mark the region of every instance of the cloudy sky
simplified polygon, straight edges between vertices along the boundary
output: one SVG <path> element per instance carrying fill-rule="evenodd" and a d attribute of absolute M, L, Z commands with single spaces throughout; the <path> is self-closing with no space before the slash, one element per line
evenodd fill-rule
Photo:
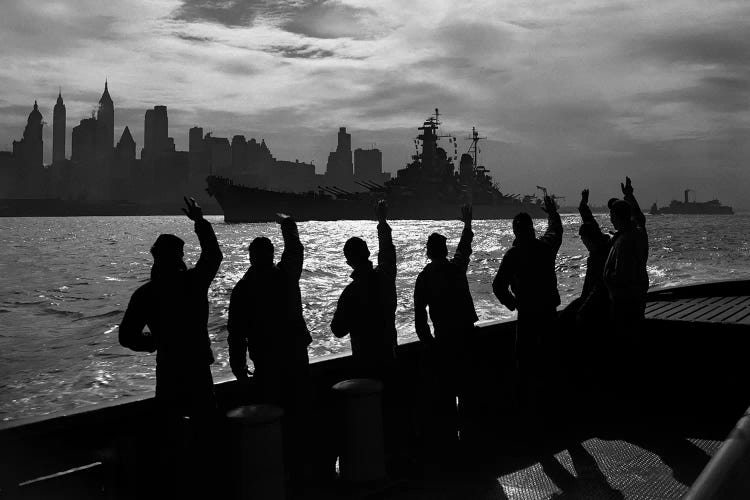
<path fill-rule="evenodd" d="M 35 98 L 50 125 L 58 86 L 62 87 L 68 115 L 68 156 L 70 152 L 70 129 L 94 110 L 106 77 L 116 108 L 116 137 L 127 124 L 141 149 L 144 110 L 160 103 L 169 107 L 170 132 L 180 149 L 187 149 L 188 127 L 198 124 L 218 135 L 264 138 L 278 159 L 314 161 L 321 173 L 329 150 L 335 149 L 337 127 L 347 125 L 355 148 L 375 143 L 384 152 L 385 170 L 401 168 L 412 152 L 416 128 L 437 106 L 443 115 L 444 130 L 462 138 L 476 125 L 486 137 L 481 157 L 506 192 L 529 193 L 540 183 L 576 202 L 581 187 L 590 186 L 595 203 L 617 193 L 619 178 L 630 175 L 644 204 L 665 203 L 688 187 L 696 190 L 699 199 L 718 198 L 749 210 L 750 172 L 750 1 L 732 0 L 579 0 L 453 1 L 425 0 L 120 0 L 112 3 L 99 0 L 0 0 L 0 150 L 10 149 L 12 140 L 19 138 Z M 45 161 L 51 161 L 51 128 L 45 128 Z"/>

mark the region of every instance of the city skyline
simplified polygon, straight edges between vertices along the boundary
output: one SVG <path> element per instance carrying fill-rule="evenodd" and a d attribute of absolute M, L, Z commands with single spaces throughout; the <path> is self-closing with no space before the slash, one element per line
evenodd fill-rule
<path fill-rule="evenodd" d="M 690 186 L 703 201 L 716 195 L 726 203 L 748 208 L 744 195 L 750 183 L 747 165 L 750 155 L 750 54 L 744 42 L 744 29 L 750 16 L 750 7 L 743 2 L 725 1 L 706 10 L 701 2 L 685 1 L 615 3 L 586 1 L 563 7 L 551 2 L 469 3 L 460 10 L 448 3 L 371 3 L 359 1 L 278 2 L 273 8 L 259 2 L 125 1 L 112 6 L 88 1 L 85 10 L 68 2 L 42 1 L 29 5 L 14 0 L 4 3 L 0 39 L 8 49 L 1 55 L 0 150 L 7 150 L 19 136 L 35 98 L 48 125 L 44 130 L 45 164 L 52 161 L 52 109 L 60 86 L 67 110 L 66 156 L 70 155 L 70 129 L 93 110 L 106 77 L 116 106 L 115 139 L 128 126 L 139 148 L 143 147 L 143 112 L 160 103 L 170 107 L 170 132 L 178 149 L 187 150 L 188 129 L 195 124 L 226 138 L 238 134 L 265 139 L 279 159 L 313 161 L 320 172 L 336 143 L 332 132 L 344 125 L 356 138 L 352 148 L 375 142 L 383 152 L 383 169 L 393 172 L 407 163 L 417 126 L 437 107 L 443 112 L 445 129 L 462 138 L 476 125 L 489 139 L 483 146 L 483 161 L 506 192 L 531 192 L 537 183 L 574 198 L 586 182 L 599 202 L 617 190 L 616 180 L 626 173 L 639 180 L 644 201 L 666 203 Z"/>

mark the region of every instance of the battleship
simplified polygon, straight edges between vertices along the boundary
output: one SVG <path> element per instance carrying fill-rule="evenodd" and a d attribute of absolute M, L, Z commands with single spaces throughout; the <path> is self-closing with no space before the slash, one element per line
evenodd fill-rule
<path fill-rule="evenodd" d="M 306 193 L 288 193 L 243 186 L 226 177 L 211 176 L 207 178 L 207 192 L 217 200 L 223 211 L 225 221 L 230 223 L 275 221 L 278 212 L 293 214 L 298 221 L 361 220 L 371 219 L 376 202 L 384 198 L 389 204 L 389 216 L 394 219 L 411 220 L 449 220 L 455 218 L 457 205 L 472 204 L 475 219 L 510 219 L 520 212 L 526 212 L 535 218 L 546 218 L 541 199 L 534 195 L 503 194 L 485 167 L 479 164 L 479 141 L 483 139 L 473 127 L 469 151 L 462 156 L 457 170 L 452 160 L 458 160 L 457 140 L 454 136 L 439 133 L 440 115 L 437 108 L 419 129 L 420 133 L 414 141 L 416 150 L 411 163 L 398 171 L 396 177 L 381 185 L 370 181 L 354 181 L 367 191 L 359 193 L 348 192 L 336 187 L 319 187 L 319 190 Z M 454 154 L 450 155 L 438 142 L 447 138 Z"/>
<path fill-rule="evenodd" d="M 722 205 L 718 199 L 715 199 L 703 202 L 689 201 L 689 193 L 694 191 L 687 188 L 684 192 L 684 201 L 672 200 L 668 207 L 657 208 L 656 203 L 652 204 L 650 211 L 651 215 L 672 214 L 685 214 L 696 215 L 700 214 L 721 215 L 732 215 L 734 212 L 731 206 Z"/>

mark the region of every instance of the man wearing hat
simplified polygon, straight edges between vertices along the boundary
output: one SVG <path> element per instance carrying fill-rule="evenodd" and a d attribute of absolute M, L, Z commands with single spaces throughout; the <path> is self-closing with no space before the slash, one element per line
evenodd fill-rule
<path fill-rule="evenodd" d="M 538 405 L 545 398 L 543 393 L 550 393 L 554 370 L 557 361 L 559 342 L 557 308 L 560 304 L 555 267 L 556 256 L 562 243 L 563 227 L 555 202 L 550 196 L 544 196 L 544 209 L 548 216 L 547 231 L 537 238 L 532 219 L 528 213 L 518 213 L 511 224 L 516 239 L 503 257 L 492 286 L 495 297 L 511 311 L 518 310 L 516 329 L 516 360 L 518 365 L 520 398 L 526 398 L 527 409 L 539 416 Z"/>
<path fill-rule="evenodd" d="M 189 270 L 184 261 L 183 240 L 173 234 L 161 234 L 150 249 L 154 260 L 151 270 L 151 279 L 133 293 L 119 329 L 119 341 L 123 346 L 136 351 L 156 352 L 156 400 L 161 411 L 168 415 L 177 416 L 205 417 L 210 415 L 216 408 L 210 364 L 214 361 L 207 330 L 208 310 L 208 289 L 217 272 L 223 257 L 217 239 L 210 223 L 204 219 L 199 205 L 192 199 L 185 199 L 187 207 L 182 210 L 192 221 L 201 246 L 201 253 L 196 266 Z"/>
<path fill-rule="evenodd" d="M 610 219 L 616 231 L 612 238 L 612 246 L 604 266 L 604 279 L 609 295 L 611 306 L 611 320 L 619 332 L 629 335 L 625 332 L 635 332 L 645 313 L 645 298 L 649 283 L 646 266 L 648 257 L 648 240 L 645 224 L 646 220 L 634 196 L 630 178 L 626 176 L 626 183 L 620 185 L 624 195 L 624 200 L 610 200 Z"/>
<path fill-rule="evenodd" d="M 464 205 L 461 211 L 461 219 L 464 223 L 460 240 L 453 258 L 449 260 L 445 236 L 434 232 L 427 238 L 426 251 L 430 261 L 417 277 L 414 293 L 415 327 L 420 341 L 431 348 L 441 409 L 438 413 L 450 420 L 445 424 L 452 432 L 452 436 L 456 436 L 456 396 L 463 412 L 466 404 L 467 375 L 471 368 L 469 343 L 474 324 L 478 319 L 466 276 L 472 250 L 471 245 L 473 239 L 471 206 Z M 435 331 L 433 336 L 427 320 L 427 308 Z"/>

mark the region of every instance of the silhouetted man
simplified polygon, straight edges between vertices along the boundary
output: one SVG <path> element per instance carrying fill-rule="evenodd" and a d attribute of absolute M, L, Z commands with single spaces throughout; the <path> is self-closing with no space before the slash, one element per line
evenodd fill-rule
<path fill-rule="evenodd" d="M 513 218 L 514 243 L 504 255 L 493 283 L 493 292 L 500 302 L 510 310 L 518 310 L 516 337 L 516 357 L 519 371 L 521 395 L 531 397 L 532 402 L 537 398 L 542 382 L 551 368 L 557 341 L 557 307 L 560 303 L 555 270 L 555 260 L 562 241 L 563 226 L 555 203 L 549 196 L 545 196 L 544 203 L 548 218 L 547 231 L 537 239 L 531 217 L 526 213 L 520 213 Z"/>
<path fill-rule="evenodd" d="M 361 238 L 352 237 L 344 244 L 344 253 L 347 264 L 354 270 L 351 274 L 352 282 L 345 288 L 340 297 L 331 324 L 331 329 L 334 335 L 339 338 L 350 335 L 353 356 L 358 376 L 385 380 L 394 360 L 394 352 L 397 342 L 395 323 L 396 299 L 396 254 L 391 235 L 391 229 L 387 222 L 387 207 L 384 201 L 380 201 L 377 208 L 379 249 L 377 266 L 373 267 L 367 245 Z"/>
<path fill-rule="evenodd" d="M 119 328 L 119 341 L 123 346 L 137 351 L 156 352 L 156 399 L 160 420 L 149 423 L 158 444 L 157 465 L 148 469 L 154 476 L 156 491 L 145 488 L 139 494 L 154 494 L 158 497 L 193 495 L 206 496 L 210 486 L 205 471 L 209 454 L 212 423 L 216 409 L 210 365 L 214 360 L 207 329 L 208 311 L 208 289 L 217 272 L 223 257 L 211 224 L 203 218 L 201 209 L 192 197 L 183 211 L 192 220 L 201 246 L 201 254 L 194 268 L 188 269 L 183 259 L 183 240 L 171 234 L 161 234 L 150 249 L 154 260 L 149 281 L 134 292 Z M 190 417 L 189 421 L 183 420 L 184 415 Z M 143 332 L 146 325 L 151 332 Z"/>
<path fill-rule="evenodd" d="M 597 326 L 602 327 L 608 316 L 609 306 L 608 293 L 603 278 L 604 266 L 611 247 L 611 237 L 602 231 L 588 205 L 589 190 L 584 188 L 578 209 L 581 216 L 582 222 L 579 232 L 582 241 L 588 252 L 586 273 L 580 298 L 577 305 L 577 323 L 579 327 L 589 329 Z"/>
<path fill-rule="evenodd" d="M 474 324 L 478 320 L 466 275 L 472 251 L 472 211 L 470 206 L 463 206 L 461 216 L 464 226 L 454 257 L 449 261 L 445 236 L 433 232 L 428 238 L 426 246 L 427 256 L 431 260 L 417 277 L 414 293 L 415 325 L 417 334 L 421 342 L 432 347 L 433 359 L 437 375 L 437 382 L 441 408 L 447 413 L 446 417 L 451 420 L 452 435 L 455 436 L 456 425 L 456 396 L 464 408 L 467 380 L 471 368 L 469 343 Z M 427 320 L 427 307 L 434 327 L 434 337 Z"/>
<path fill-rule="evenodd" d="M 239 381 L 248 381 L 247 355 L 252 359 L 255 368 L 254 375 L 260 401 L 280 405 L 288 412 L 294 413 L 304 401 L 308 374 L 308 358 L 307 347 L 311 342 L 311 337 L 303 316 L 299 282 L 303 267 L 304 249 L 300 241 L 295 221 L 287 216 L 280 216 L 279 220 L 284 241 L 284 249 L 278 265 L 274 265 L 274 246 L 268 238 L 256 237 L 249 246 L 250 267 L 234 288 L 231 295 L 228 320 L 230 367 Z"/>
<path fill-rule="evenodd" d="M 208 416 L 216 408 L 210 364 L 214 361 L 207 329 L 208 311 L 208 289 L 217 272 L 223 257 L 211 224 L 203 218 L 202 210 L 192 197 L 183 211 L 192 220 L 201 246 L 201 254 L 194 268 L 188 270 L 184 261 L 183 240 L 173 234 L 160 234 L 150 251 L 154 259 L 150 280 L 134 292 L 119 328 L 119 340 L 122 345 L 135 351 L 156 352 L 156 398 L 161 408 L 173 415 Z M 151 332 L 143 332 L 146 325 Z"/>
<path fill-rule="evenodd" d="M 644 316 L 646 294 L 649 284 L 646 266 L 648 257 L 648 239 L 645 226 L 645 218 L 634 196 L 630 178 L 626 176 L 626 183 L 621 185 L 625 200 L 615 200 L 610 207 L 610 218 L 616 231 L 612 238 L 612 246 L 605 263 L 603 278 L 608 291 L 611 305 L 611 320 L 619 332 L 635 332 Z"/>

